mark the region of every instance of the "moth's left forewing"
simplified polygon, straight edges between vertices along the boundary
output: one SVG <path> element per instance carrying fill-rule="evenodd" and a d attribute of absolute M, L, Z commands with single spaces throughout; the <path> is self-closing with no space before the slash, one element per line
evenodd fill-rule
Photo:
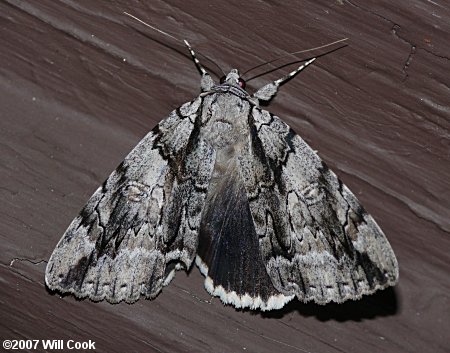
<path fill-rule="evenodd" d="M 285 295 L 294 294 L 302 301 L 313 300 L 319 304 L 331 301 L 340 302 L 350 299 L 355 299 L 379 289 L 395 284 L 398 276 L 398 265 L 394 254 L 385 236 L 373 219 L 364 209 L 356 198 L 307 144 L 276 116 L 254 106 L 249 122 L 250 133 L 248 155 L 242 158 L 242 168 L 255 228 L 259 238 L 261 254 L 274 286 Z"/>

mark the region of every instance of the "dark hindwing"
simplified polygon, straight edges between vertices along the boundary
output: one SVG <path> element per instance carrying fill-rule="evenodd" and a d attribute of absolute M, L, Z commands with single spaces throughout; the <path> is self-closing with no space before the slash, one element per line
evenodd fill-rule
<path fill-rule="evenodd" d="M 46 282 L 49 289 L 72 293 L 79 297 L 88 297 L 93 300 L 123 301 L 134 302 L 142 295 L 148 298 L 154 298 L 164 285 L 170 281 L 172 272 L 181 265 L 188 268 L 192 262 L 197 248 L 200 217 L 213 164 L 211 150 L 199 138 L 199 123 L 197 119 L 203 99 L 199 98 L 190 103 L 186 103 L 162 121 L 139 143 L 93 195 L 77 217 L 73 221 L 54 250 L 46 268 Z M 203 156 L 201 164 L 199 156 Z"/>
<path fill-rule="evenodd" d="M 398 264 L 392 249 L 385 236 L 373 219 L 363 208 L 356 198 L 305 142 L 277 117 L 254 106 L 249 122 L 251 136 L 247 152 L 242 154 L 240 168 L 259 241 L 259 248 L 268 273 L 276 289 L 285 295 L 296 295 L 300 301 L 313 301 L 322 304 L 332 301 L 339 302 L 360 297 L 396 283 L 398 276 Z"/>
<path fill-rule="evenodd" d="M 199 245 L 196 262 L 205 278 L 205 286 L 209 293 L 219 297 L 226 304 L 231 304 L 238 308 L 244 308 L 268 310 L 282 307 L 287 302 L 291 300 L 294 296 L 284 296 L 275 289 L 263 263 L 246 193 L 236 165 L 236 158 L 232 157 L 226 169 L 219 177 L 215 177 L 214 172 L 210 183 L 199 235 Z"/>

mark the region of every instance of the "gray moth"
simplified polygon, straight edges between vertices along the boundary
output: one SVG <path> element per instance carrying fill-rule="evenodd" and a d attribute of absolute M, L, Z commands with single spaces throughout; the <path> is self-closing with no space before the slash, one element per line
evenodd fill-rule
<path fill-rule="evenodd" d="M 285 123 L 270 112 L 260 108 L 259 103 L 271 101 L 282 83 L 291 78 L 316 59 L 311 59 L 290 74 L 261 88 L 251 95 L 244 89 L 244 82 L 236 69 L 231 70 L 221 83 L 215 83 L 197 59 L 189 44 L 185 42 L 201 74 L 201 95 L 173 111 L 145 136 L 95 192 L 61 238 L 48 262 L 44 279 L 49 289 L 96 301 L 105 300 L 112 303 L 137 301 L 141 296 L 152 299 L 171 281 L 177 269 L 189 270 L 195 262 L 205 277 L 205 287 L 209 293 L 236 307 L 265 310 L 279 309 L 295 297 L 302 302 L 313 301 L 321 305 L 332 301 L 340 303 L 394 285 L 398 278 L 398 264 L 392 248 L 380 228 L 351 192 L 308 145 Z"/>

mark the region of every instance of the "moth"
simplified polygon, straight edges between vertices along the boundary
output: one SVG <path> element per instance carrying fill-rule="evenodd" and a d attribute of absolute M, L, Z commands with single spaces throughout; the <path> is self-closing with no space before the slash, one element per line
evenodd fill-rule
<path fill-rule="evenodd" d="M 302 302 L 312 301 L 323 304 L 333 301 L 339 303 L 394 285 L 398 278 L 398 263 L 389 242 L 372 217 L 367 213 L 353 194 L 306 143 L 281 119 L 260 107 L 260 102 L 269 102 L 276 94 L 279 86 L 311 64 L 316 58 L 307 61 L 296 70 L 250 94 L 245 89 L 245 83 L 236 69 L 232 70 L 217 84 L 200 63 L 190 45 L 185 42 L 201 75 L 201 92 L 198 97 L 174 110 L 143 138 L 91 197 L 78 216 L 74 219 L 57 245 L 47 264 L 45 279 L 48 288 L 95 301 L 106 300 L 112 303 L 123 301 L 133 303 L 142 296 L 149 299 L 155 298 L 172 279 L 177 269 L 190 270 L 194 261 L 205 278 L 205 287 L 210 294 L 235 307 L 264 310 L 279 309 L 295 297 Z"/>

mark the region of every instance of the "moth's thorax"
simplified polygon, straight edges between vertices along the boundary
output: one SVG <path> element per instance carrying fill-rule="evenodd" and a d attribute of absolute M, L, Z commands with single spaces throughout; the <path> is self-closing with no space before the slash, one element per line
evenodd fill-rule
<path fill-rule="evenodd" d="M 208 93 L 224 93 L 228 92 L 232 94 L 241 98 L 244 98 L 249 99 L 250 95 L 242 88 L 237 85 L 225 83 L 221 84 L 219 84 L 212 87 L 211 91 Z"/>
<path fill-rule="evenodd" d="M 222 149 L 232 145 L 237 145 L 247 137 L 249 133 L 248 128 L 248 118 L 251 107 L 250 103 L 245 99 L 243 99 L 230 92 L 224 93 L 222 92 L 209 95 L 204 98 L 202 113 L 203 135 L 214 149 Z"/>

